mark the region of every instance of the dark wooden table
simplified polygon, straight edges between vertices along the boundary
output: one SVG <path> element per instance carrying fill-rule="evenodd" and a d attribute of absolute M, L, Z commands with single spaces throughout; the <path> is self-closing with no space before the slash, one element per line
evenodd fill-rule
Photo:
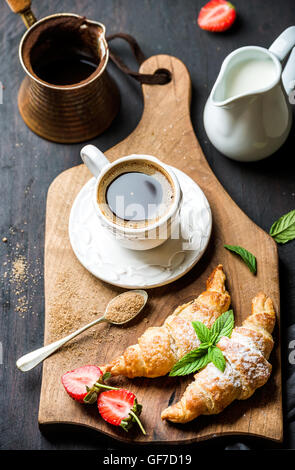
<path fill-rule="evenodd" d="M 79 153 L 81 145 L 61 145 L 48 142 L 33 134 L 22 121 L 17 109 L 17 91 L 24 75 L 18 59 L 18 45 L 25 29 L 20 19 L 11 13 L 6 4 L 1 0 L 0 9 L 0 80 L 3 86 L 3 102 L 0 106 L 0 243 L 1 297 L 0 340 L 3 352 L 3 362 L 0 366 L 1 416 L 0 445 L 1 449 L 99 449 L 101 454 L 111 449 L 115 452 L 129 452 L 128 448 L 97 434 L 83 430 L 76 431 L 63 427 L 51 432 L 41 433 L 38 427 L 37 419 L 41 374 L 41 365 L 25 375 L 16 369 L 15 362 L 18 357 L 42 344 L 44 320 L 43 261 L 45 205 L 48 186 L 60 172 L 80 163 Z M 259 163 L 245 164 L 232 161 L 220 155 L 208 141 L 203 127 L 202 114 L 206 99 L 219 71 L 222 60 L 235 48 L 246 45 L 268 46 L 283 29 L 295 23 L 293 0 L 277 2 L 266 0 L 262 2 L 235 0 L 239 16 L 237 23 L 229 32 L 222 34 L 208 34 L 197 27 L 197 14 L 204 0 L 53 0 L 46 2 L 35 0 L 33 8 L 38 18 L 57 12 L 68 11 L 80 14 L 105 23 L 108 34 L 120 31 L 128 32 L 136 37 L 147 56 L 160 53 L 172 54 L 182 59 L 189 69 L 193 83 L 192 120 L 197 135 L 211 167 L 231 196 L 252 220 L 267 231 L 274 220 L 295 207 L 294 149 L 295 139 L 293 128 L 286 144 L 272 157 Z M 121 111 L 109 130 L 92 142 L 105 151 L 127 136 L 136 126 L 142 111 L 142 102 L 140 86 L 110 65 L 109 69 L 119 85 L 122 97 Z M 280 264 L 281 310 L 283 336 L 289 324 L 295 323 L 295 270 L 294 255 L 295 241 L 279 248 Z M 22 258 L 28 269 L 28 279 L 20 287 L 12 270 L 15 260 Z M 125 45 L 116 44 L 116 48 L 131 66 L 136 67 Z M 272 447 L 269 443 L 251 440 L 245 443 L 255 448 Z M 210 447 L 223 448 L 233 440 L 210 441 Z M 283 340 L 283 365 L 285 369 L 288 359 L 288 345 Z M 209 444 L 185 446 L 185 452 L 190 453 Z M 291 446 L 287 422 L 283 449 Z M 1 242 L 4 236 L 8 242 Z M 157 448 L 159 454 L 164 450 Z"/>

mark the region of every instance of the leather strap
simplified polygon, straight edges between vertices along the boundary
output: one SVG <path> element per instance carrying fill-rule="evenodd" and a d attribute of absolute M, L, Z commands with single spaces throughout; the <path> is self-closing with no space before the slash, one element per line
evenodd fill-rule
<path fill-rule="evenodd" d="M 119 56 L 117 55 L 110 49 L 110 58 L 122 72 L 132 77 L 138 81 L 143 84 L 157 85 L 163 85 L 171 81 L 171 71 L 164 69 L 160 69 L 154 72 L 154 74 L 144 74 L 137 72 L 135 72 L 128 68 Z M 109 42 L 117 38 L 125 40 L 129 45 L 139 65 L 141 65 L 146 59 L 146 58 L 140 47 L 134 37 L 126 33 L 117 33 L 109 36 L 105 38 Z"/>

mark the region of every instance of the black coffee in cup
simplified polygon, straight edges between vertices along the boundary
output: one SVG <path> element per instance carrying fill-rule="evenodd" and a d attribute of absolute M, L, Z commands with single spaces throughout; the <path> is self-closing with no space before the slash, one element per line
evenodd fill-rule
<path fill-rule="evenodd" d="M 174 199 L 174 194 L 173 183 L 169 175 L 160 167 L 148 161 L 142 160 L 128 160 L 112 168 L 104 177 L 98 189 L 98 202 L 105 216 L 113 222 L 119 225 L 132 228 L 138 228 L 150 225 L 156 222 L 168 212 Z"/>

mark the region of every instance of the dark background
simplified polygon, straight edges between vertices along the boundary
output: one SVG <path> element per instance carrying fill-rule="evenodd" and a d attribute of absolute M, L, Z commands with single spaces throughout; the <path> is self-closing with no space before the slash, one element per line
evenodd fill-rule
<path fill-rule="evenodd" d="M 79 152 L 82 144 L 62 145 L 48 142 L 33 134 L 22 121 L 17 108 L 17 92 L 24 74 L 18 59 L 18 45 L 25 28 L 20 18 L 11 12 L 4 1 L 0 0 L 0 80 L 4 86 L 3 101 L 0 107 L 0 250 L 1 296 L 0 338 L 3 348 L 3 363 L 0 367 L 0 418 L 1 422 L 0 447 L 4 449 L 98 449 L 102 457 L 108 449 L 133 455 L 144 451 L 143 447 L 131 449 L 94 432 L 59 427 L 56 431 L 40 432 L 37 421 L 39 395 L 41 380 L 41 365 L 25 375 L 16 369 L 15 362 L 18 357 L 42 344 L 44 300 L 43 281 L 43 261 L 45 206 L 48 186 L 61 171 L 80 163 Z M 231 196 L 250 218 L 267 232 L 275 220 L 295 207 L 294 149 L 295 137 L 293 128 L 286 144 L 273 156 L 261 162 L 248 164 L 231 161 L 218 153 L 208 141 L 203 127 L 202 114 L 206 99 L 215 81 L 223 59 L 235 48 L 246 45 L 268 46 L 287 27 L 295 23 L 294 1 L 290 0 L 279 1 L 233 0 L 238 10 L 238 20 L 231 30 L 222 34 L 210 34 L 197 27 L 197 14 L 205 0 L 54 0 L 48 1 L 35 0 L 32 5 L 37 18 L 58 12 L 74 12 L 105 23 L 108 35 L 122 30 L 135 36 L 147 56 L 160 53 L 168 53 L 182 59 L 190 71 L 193 87 L 191 115 L 196 134 L 212 169 Z M 109 69 L 119 85 L 122 99 L 121 110 L 109 130 L 92 141 L 102 150 L 108 149 L 126 137 L 135 127 L 142 113 L 142 100 L 140 86 L 110 65 Z M 279 247 L 282 327 L 283 335 L 283 366 L 285 371 L 288 361 L 288 347 L 284 332 L 295 320 L 295 273 L 294 252 L 295 242 Z M 21 315 L 17 310 L 17 295 L 10 277 L 11 263 L 17 254 L 26 256 L 29 269 L 29 279 L 24 291 L 29 309 Z M 207 446 L 221 448 L 237 443 L 238 438 L 218 440 L 169 449 L 173 453 L 192 453 Z M 137 67 L 124 43 L 112 44 L 132 68 Z M 279 447 L 263 440 L 247 439 L 242 441 L 254 449 Z M 286 421 L 283 448 L 293 447 L 289 426 Z M 163 453 L 167 447 L 150 447 L 145 451 Z M 3 237 L 7 237 L 7 244 L 1 241 Z"/>

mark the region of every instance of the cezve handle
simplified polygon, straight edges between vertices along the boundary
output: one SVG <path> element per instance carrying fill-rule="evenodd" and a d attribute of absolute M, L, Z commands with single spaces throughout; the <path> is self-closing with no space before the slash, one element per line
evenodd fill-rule
<path fill-rule="evenodd" d="M 31 10 L 31 0 L 6 0 L 6 2 L 12 11 L 21 15 L 22 19 L 28 29 L 32 25 L 36 22 L 36 18 Z"/>
<path fill-rule="evenodd" d="M 273 43 L 268 50 L 271 52 L 281 61 L 285 59 L 291 50 L 292 51 L 285 67 L 282 74 L 282 78 L 283 84 L 288 95 L 295 86 L 295 30 L 295 26 L 291 26 L 284 31 Z"/>

